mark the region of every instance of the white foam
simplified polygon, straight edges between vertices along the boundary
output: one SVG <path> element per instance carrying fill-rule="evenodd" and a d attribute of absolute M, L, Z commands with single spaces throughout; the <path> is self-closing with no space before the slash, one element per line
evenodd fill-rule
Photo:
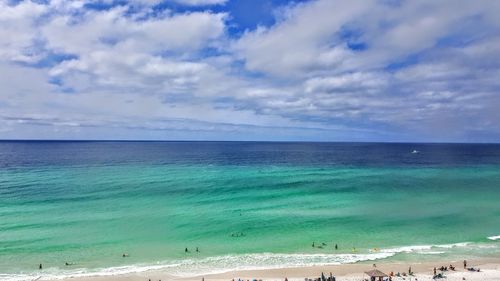
<path fill-rule="evenodd" d="M 368 261 L 382 259 L 390 257 L 395 253 L 378 253 L 356 254 L 283 254 L 264 253 L 260 254 L 236 255 L 230 255 L 218 257 L 213 257 L 198 261 L 194 265 L 188 265 L 189 268 L 179 268 L 179 271 L 170 274 L 183 277 L 195 276 L 210 273 L 221 273 L 231 271 L 280 268 L 285 268 L 320 265 L 328 265 L 352 263 L 363 261 Z"/>
<path fill-rule="evenodd" d="M 494 240 L 493 241 L 500 239 L 500 235 L 496 235 L 498 236 L 494 236 L 486 237 L 490 240 Z"/>
<path fill-rule="evenodd" d="M 159 271 L 173 276 L 184 277 L 192 277 L 206 274 L 221 273 L 233 271 L 281 268 L 288 268 L 310 266 L 343 264 L 377 260 L 388 258 L 401 253 L 411 253 L 429 255 L 436 255 L 445 253 L 444 249 L 449 249 L 469 246 L 471 242 L 464 242 L 460 243 L 435 245 L 417 245 L 397 247 L 357 253 L 347 254 L 284 254 L 268 253 L 233 255 L 229 255 L 210 257 L 199 259 L 188 259 L 173 261 L 158 262 L 154 264 L 140 264 L 125 266 L 96 269 L 91 269 L 63 270 L 55 268 L 45 269 L 42 276 L 37 272 L 30 274 L 0 274 L 0 280 L 12 281 L 51 280 L 58 280 L 73 277 L 108 276 L 136 273 L 151 271 Z M 491 240 L 495 240 L 500 238 L 499 236 L 493 236 Z"/>
<path fill-rule="evenodd" d="M 466 247 L 471 245 L 471 242 L 462 242 L 460 243 L 447 244 L 425 245 L 415 245 L 398 247 L 394 248 L 382 249 L 381 252 L 398 254 L 399 253 L 412 253 L 430 255 L 444 254 L 444 251 L 436 251 L 436 249 L 450 249 L 460 247 Z"/>
<path fill-rule="evenodd" d="M 460 242 L 462 243 L 446 244 L 438 245 L 434 245 L 434 247 L 441 248 L 451 248 L 462 247 L 466 247 L 470 245 L 472 243 L 470 242 Z"/>
<path fill-rule="evenodd" d="M 407 246 L 392 248 L 380 250 L 383 252 L 392 253 L 408 253 L 421 251 L 428 250 L 429 250 L 434 246 L 430 245 L 414 245 L 412 246 Z"/>
<path fill-rule="evenodd" d="M 443 251 L 425 251 L 427 252 L 423 252 L 419 254 L 432 255 L 436 255 L 445 254 L 445 252 Z"/>
<path fill-rule="evenodd" d="M 284 268 L 320 265 L 331 265 L 383 259 L 394 255 L 394 253 L 343 254 L 285 254 L 262 253 L 258 254 L 230 255 L 211 257 L 200 259 L 189 259 L 166 263 L 158 263 L 154 265 L 147 265 L 143 264 L 90 270 L 88 269 L 81 269 L 69 271 L 49 268 L 41 274 L 37 273 L 29 274 L 6 274 L 0 275 L 0 280 L 12 281 L 51 280 L 59 280 L 67 278 L 98 276 L 109 276 L 144 272 L 153 270 L 157 271 L 161 271 L 167 274 L 180 277 L 191 277 L 205 274 L 222 273 L 232 271 L 261 269 Z"/>

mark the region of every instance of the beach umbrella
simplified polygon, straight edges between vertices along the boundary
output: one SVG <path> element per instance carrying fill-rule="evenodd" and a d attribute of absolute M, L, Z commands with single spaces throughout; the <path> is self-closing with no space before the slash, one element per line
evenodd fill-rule
<path fill-rule="evenodd" d="M 367 271 L 364 273 L 371 277 L 388 277 L 388 275 L 384 273 L 377 269 L 372 270 L 368 271 Z"/>

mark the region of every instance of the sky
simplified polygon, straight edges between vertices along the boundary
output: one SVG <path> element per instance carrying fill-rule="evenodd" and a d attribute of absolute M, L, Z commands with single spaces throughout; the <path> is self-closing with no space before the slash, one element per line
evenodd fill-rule
<path fill-rule="evenodd" d="M 500 142 L 500 1 L 464 0 L 325 0 L 303 1 L 269 0 L 60 0 L 10 1 L 0 0 L 0 139 L 76 139 L 329 141 L 438 142 Z"/>

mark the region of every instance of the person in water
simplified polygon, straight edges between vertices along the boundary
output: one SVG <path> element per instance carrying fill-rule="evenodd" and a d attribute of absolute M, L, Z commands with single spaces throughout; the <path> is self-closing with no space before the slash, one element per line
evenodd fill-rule
<path fill-rule="evenodd" d="M 313 241 L 312 245 L 313 249 L 315 247 L 315 243 Z"/>
<path fill-rule="evenodd" d="M 197 246 L 196 248 L 196 252 L 199 252 L 199 250 Z"/>
<path fill-rule="evenodd" d="M 43 267 L 41 263 L 39 264 L 39 268 L 41 271 Z"/>
<path fill-rule="evenodd" d="M 335 250 L 338 250 L 338 246 L 339 245 L 335 244 Z"/>
<path fill-rule="evenodd" d="M 188 253 L 189 252 L 187 246 L 185 249 L 185 253 Z"/>

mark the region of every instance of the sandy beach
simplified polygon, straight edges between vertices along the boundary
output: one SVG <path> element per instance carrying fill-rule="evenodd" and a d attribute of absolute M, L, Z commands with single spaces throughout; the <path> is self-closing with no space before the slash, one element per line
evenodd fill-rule
<path fill-rule="evenodd" d="M 336 280 L 348 280 L 346 281 L 363 280 L 369 277 L 363 273 L 375 268 L 388 274 L 392 271 L 394 274 L 407 272 L 410 266 L 414 276 L 409 276 L 393 277 L 392 280 L 433 280 L 433 267 L 448 266 L 452 264 L 456 267 L 456 271 L 446 271 L 442 273 L 446 278 L 436 280 L 470 280 L 475 281 L 496 280 L 500 280 L 500 259 L 494 259 L 468 260 L 468 267 L 480 268 L 480 272 L 471 272 L 464 269 L 461 261 L 456 260 L 450 261 L 415 263 L 396 263 L 392 262 L 375 264 L 369 263 L 346 264 L 340 265 L 318 266 L 273 269 L 234 271 L 224 273 L 210 274 L 202 276 L 182 277 L 168 275 L 159 271 L 150 271 L 133 274 L 128 274 L 112 276 L 101 276 L 78 278 L 69 278 L 63 280 L 70 281 L 102 281 L 106 280 L 115 281 L 149 280 L 168 280 L 185 281 L 204 280 L 208 281 L 231 280 L 255 280 L 283 280 L 286 278 L 289 280 L 303 280 L 306 278 L 314 279 L 320 277 L 323 271 L 327 277 L 331 272 L 336 278 Z"/>

